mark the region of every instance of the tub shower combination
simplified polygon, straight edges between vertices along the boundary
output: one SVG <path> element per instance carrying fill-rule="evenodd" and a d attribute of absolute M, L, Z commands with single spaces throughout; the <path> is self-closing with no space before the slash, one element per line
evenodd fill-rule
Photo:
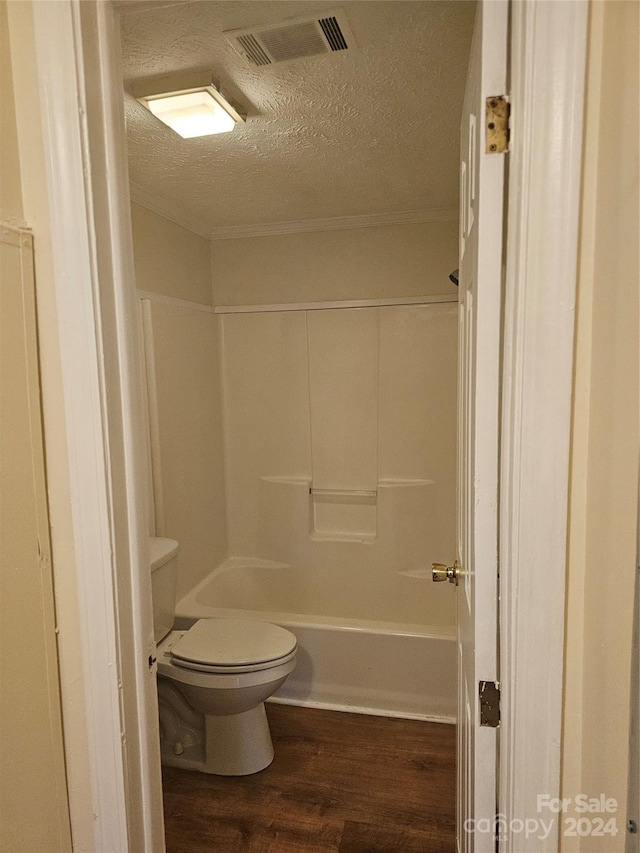
<path fill-rule="evenodd" d="M 456 696 L 455 591 L 430 582 L 430 564 L 455 551 L 456 356 L 457 308 L 452 297 L 361 307 L 297 306 L 297 310 L 219 309 L 208 317 L 220 340 L 227 537 L 227 556 L 177 602 L 176 628 L 187 628 L 199 619 L 217 617 L 259 619 L 288 628 L 298 639 L 297 667 L 271 701 L 443 721 L 454 720 Z M 155 371 L 153 330 L 155 302 L 144 299 L 147 373 Z M 150 398 L 151 444 L 163 432 Z M 163 311 L 189 312 L 186 304 L 161 306 Z M 179 531 L 165 530 L 165 534 L 181 539 Z M 161 487 L 154 471 L 154 492 Z M 164 381 L 158 370 L 153 385 Z"/>

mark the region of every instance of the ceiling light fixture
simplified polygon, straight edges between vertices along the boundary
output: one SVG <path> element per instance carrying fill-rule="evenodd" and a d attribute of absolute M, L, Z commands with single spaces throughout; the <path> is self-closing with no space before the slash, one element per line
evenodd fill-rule
<path fill-rule="evenodd" d="M 133 96 L 159 119 L 183 138 L 190 138 L 228 132 L 234 129 L 235 125 L 245 121 L 246 115 L 237 104 L 233 103 L 221 93 L 219 84 L 209 72 L 193 72 L 189 73 L 167 76 L 137 83 L 132 88 Z"/>

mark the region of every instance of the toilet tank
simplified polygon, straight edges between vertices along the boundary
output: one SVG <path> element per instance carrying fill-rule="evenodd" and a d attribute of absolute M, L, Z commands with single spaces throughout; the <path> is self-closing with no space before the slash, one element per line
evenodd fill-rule
<path fill-rule="evenodd" d="M 157 645 L 172 629 L 175 616 L 175 603 L 177 568 L 177 555 L 180 544 L 176 541 L 168 538 L 150 537 L 150 561 L 153 608 L 154 638 Z"/>

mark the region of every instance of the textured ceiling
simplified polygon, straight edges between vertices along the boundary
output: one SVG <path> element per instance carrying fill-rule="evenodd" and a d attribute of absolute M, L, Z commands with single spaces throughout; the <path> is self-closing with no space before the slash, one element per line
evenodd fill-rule
<path fill-rule="evenodd" d="M 142 191 L 179 208 L 211 230 L 219 227 L 457 207 L 458 132 L 475 6 L 463 0 L 365 0 L 361 2 L 326 2 L 287 0 L 152 3 L 120 2 L 125 90 L 133 81 L 178 71 L 209 68 L 248 112 L 248 121 L 229 134 L 182 140 L 129 96 L 125 95 L 130 178 Z M 287 18 L 321 14 L 337 9 L 344 10 L 358 45 L 348 51 L 254 69 L 238 56 L 221 34 L 223 30 L 278 22 Z"/>

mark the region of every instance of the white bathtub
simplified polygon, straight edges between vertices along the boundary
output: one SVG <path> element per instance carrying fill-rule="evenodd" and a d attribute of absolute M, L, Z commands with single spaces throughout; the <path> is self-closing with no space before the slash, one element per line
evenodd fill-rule
<path fill-rule="evenodd" d="M 296 634 L 299 646 L 297 668 L 271 701 L 365 713 L 454 723 L 456 702 L 455 627 L 410 624 L 301 613 L 305 586 L 303 573 L 283 564 L 233 558 L 223 564 L 177 604 L 177 628 L 186 628 L 199 618 L 226 617 L 263 619 L 284 626 Z M 268 603 L 269 610 L 259 609 L 262 602 Z M 280 601 L 273 594 L 278 588 L 281 592 Z"/>

